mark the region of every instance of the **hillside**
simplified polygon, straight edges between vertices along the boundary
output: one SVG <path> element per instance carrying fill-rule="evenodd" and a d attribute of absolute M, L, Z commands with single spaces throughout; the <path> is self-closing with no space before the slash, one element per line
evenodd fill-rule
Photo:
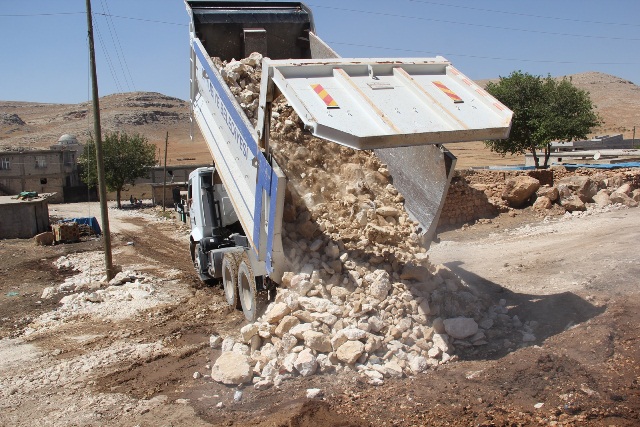
<path fill-rule="evenodd" d="M 103 96 L 100 101 L 103 131 L 123 131 L 142 134 L 159 147 L 159 153 L 163 154 L 165 134 L 169 133 L 168 163 L 188 164 L 209 163 L 211 158 L 196 125 L 194 126 L 195 140 L 190 141 L 189 103 L 185 101 L 157 93 L 135 92 Z M 55 143 L 62 134 L 69 133 L 76 135 L 81 142 L 85 142 L 93 127 L 89 112 L 91 103 L 71 104 L 44 104 L 8 101 L 0 101 L 0 147 L 43 148 Z M 568 76 L 576 86 L 589 92 L 599 114 L 603 120 L 603 125 L 594 131 L 594 135 L 623 133 L 625 138 L 632 138 L 633 125 L 640 126 L 640 86 L 612 75 L 596 72 L 587 72 Z M 482 142 L 450 144 L 446 147 L 458 157 L 458 169 L 473 166 L 523 164 L 522 156 L 499 156 L 485 148 Z M 490 80 L 481 80 L 477 83 L 483 86 Z M 640 138 L 640 128 L 636 137 Z"/>
<path fill-rule="evenodd" d="M 168 131 L 169 138 L 168 163 L 210 163 L 210 155 L 196 126 L 194 129 L 195 139 L 191 142 L 190 133 L 189 104 L 185 101 L 157 93 L 145 92 L 133 92 L 102 97 L 100 101 L 102 132 L 124 131 L 128 133 L 139 133 L 145 136 L 158 147 L 163 157 L 165 137 Z M 55 143 L 62 134 L 75 134 L 80 142 L 85 142 L 93 131 L 93 126 L 90 102 L 75 104 L 44 104 L 8 101 L 0 101 L 0 148 L 19 147 L 25 149 L 46 148 Z"/>

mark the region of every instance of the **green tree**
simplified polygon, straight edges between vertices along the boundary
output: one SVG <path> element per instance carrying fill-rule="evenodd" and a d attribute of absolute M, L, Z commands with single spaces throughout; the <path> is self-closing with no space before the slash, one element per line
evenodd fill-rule
<path fill-rule="evenodd" d="M 102 145 L 106 187 L 110 191 L 116 191 L 117 207 L 121 209 L 121 192 L 126 184 L 134 185 L 136 178 L 147 177 L 149 169 L 156 164 L 155 146 L 149 143 L 145 137 L 138 134 L 129 135 L 123 132 L 116 133 L 106 133 L 103 139 Z M 79 159 L 79 163 L 82 167 L 81 175 L 83 182 L 90 186 L 97 185 L 97 171 L 95 142 L 91 137 Z"/>
<path fill-rule="evenodd" d="M 490 82 L 485 89 L 514 112 L 509 139 L 485 141 L 486 145 L 493 151 L 502 154 L 525 154 L 528 150 L 533 155 L 536 167 L 540 167 L 538 150 L 545 154 L 543 167 L 547 167 L 550 154 L 550 142 L 555 141 L 569 141 L 586 138 L 591 129 L 601 123 L 587 92 L 577 88 L 568 79 L 556 80 L 548 76 L 544 78 L 519 71 L 514 71 L 507 77 L 501 77 L 497 83 Z"/>

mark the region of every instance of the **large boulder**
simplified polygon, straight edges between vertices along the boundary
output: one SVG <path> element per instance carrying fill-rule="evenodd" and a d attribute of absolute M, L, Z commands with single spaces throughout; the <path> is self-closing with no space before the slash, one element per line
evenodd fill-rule
<path fill-rule="evenodd" d="M 536 193 L 538 197 L 547 197 L 552 203 L 559 199 L 559 193 L 557 187 L 543 186 L 538 189 Z"/>
<path fill-rule="evenodd" d="M 316 358 L 310 349 L 303 349 L 297 356 L 293 364 L 296 370 L 304 377 L 309 376 L 314 374 L 317 368 L 318 364 Z"/>
<path fill-rule="evenodd" d="M 550 209 L 553 205 L 550 199 L 546 196 L 538 196 L 536 200 L 533 205 L 533 209 L 542 211 Z"/>
<path fill-rule="evenodd" d="M 502 194 L 502 199 L 506 201 L 510 206 L 515 208 L 523 206 L 538 189 L 540 186 L 540 182 L 535 178 L 528 176 L 517 176 L 512 178 L 507 179 L 505 183 L 506 185 Z"/>
<path fill-rule="evenodd" d="M 337 358 L 341 361 L 347 364 L 354 364 L 363 353 L 364 353 L 365 347 L 363 343 L 359 341 L 347 341 L 339 347 L 336 353 Z"/>
<path fill-rule="evenodd" d="M 596 183 L 588 177 L 577 175 L 566 177 L 558 181 L 558 186 L 563 185 L 569 188 L 573 194 L 580 198 L 583 203 L 592 202 L 593 200 L 593 196 L 597 194 L 598 190 L 598 187 Z"/>
<path fill-rule="evenodd" d="M 473 318 L 460 317 L 456 318 L 452 318 L 444 320 L 444 325 L 446 333 L 450 336 L 456 339 L 463 339 L 471 336 L 478 332 L 478 325 Z"/>
<path fill-rule="evenodd" d="M 570 212 L 577 211 L 585 211 L 586 207 L 583 201 L 576 195 L 572 195 L 567 197 L 561 198 L 560 202 L 562 207 L 564 207 L 566 211 Z"/>
<path fill-rule="evenodd" d="M 593 200 L 598 206 L 603 207 L 611 204 L 611 200 L 607 191 L 603 189 L 598 192 L 594 197 L 593 195 Z"/>
<path fill-rule="evenodd" d="M 249 362 L 249 357 L 243 354 L 235 352 L 223 352 L 219 358 L 217 359 L 212 368 L 211 378 L 218 382 L 229 385 L 237 385 L 251 382 L 253 374 L 252 372 L 252 368 Z"/>
<path fill-rule="evenodd" d="M 637 202 L 626 194 L 622 192 L 614 191 L 616 192 L 611 193 L 610 195 L 610 199 L 612 203 L 619 203 L 624 205 L 628 207 L 636 207 L 638 206 L 638 202 Z"/>
<path fill-rule="evenodd" d="M 54 234 L 51 232 L 44 232 L 35 236 L 34 239 L 36 245 L 47 246 L 53 245 L 54 241 Z"/>

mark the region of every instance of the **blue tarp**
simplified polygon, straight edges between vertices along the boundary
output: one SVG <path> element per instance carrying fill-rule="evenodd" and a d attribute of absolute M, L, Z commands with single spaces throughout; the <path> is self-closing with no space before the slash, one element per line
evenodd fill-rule
<path fill-rule="evenodd" d="M 640 168 L 640 162 L 624 162 L 626 163 L 604 164 L 563 164 L 564 167 L 571 170 L 579 168 L 605 169 L 612 170 L 610 169 L 631 168 Z"/>
<path fill-rule="evenodd" d="M 101 233 L 101 229 L 97 220 L 95 217 L 84 217 L 82 218 L 63 219 L 62 222 L 75 222 L 79 224 L 82 224 L 89 225 L 93 231 L 96 235 L 100 235 Z"/>

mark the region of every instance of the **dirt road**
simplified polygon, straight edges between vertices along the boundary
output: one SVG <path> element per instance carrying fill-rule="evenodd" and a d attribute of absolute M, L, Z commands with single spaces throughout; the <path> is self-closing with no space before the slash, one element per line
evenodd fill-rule
<path fill-rule="evenodd" d="M 235 335 L 244 322 L 241 313 L 227 309 L 220 289 L 201 286 L 192 270 L 188 256 L 185 227 L 174 221 L 161 219 L 154 211 L 111 211 L 115 262 L 136 277 L 133 282 L 109 287 L 94 285 L 101 274 L 100 241 L 35 248 L 30 240 L 0 240 L 1 280 L 0 285 L 0 425 L 254 425 L 258 426 L 505 425 L 639 425 L 640 404 L 639 282 L 640 272 L 637 242 L 640 235 L 640 210 L 634 209 L 615 210 L 579 218 L 556 219 L 546 222 L 519 223 L 517 218 L 498 218 L 491 223 L 442 234 L 430 251 L 432 262 L 445 264 L 479 293 L 507 307 L 509 322 L 529 322 L 532 336 L 490 336 L 488 346 L 458 350 L 459 359 L 414 377 L 392 380 L 377 388 L 367 384 L 354 371 L 294 379 L 267 390 L 229 388 L 211 381 L 208 368 L 218 354 L 209 348 L 209 335 Z M 50 214 L 59 216 L 98 215 L 97 206 L 59 205 Z M 306 399 L 306 389 L 318 387 L 325 393 L 322 399 Z"/>

